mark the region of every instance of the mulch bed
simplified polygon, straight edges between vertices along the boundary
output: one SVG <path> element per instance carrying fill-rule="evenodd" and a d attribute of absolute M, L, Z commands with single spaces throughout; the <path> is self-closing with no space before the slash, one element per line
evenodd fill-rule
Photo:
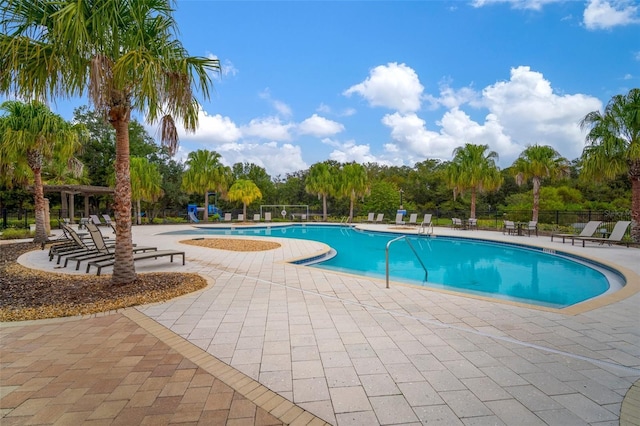
<path fill-rule="evenodd" d="M 125 285 L 112 285 L 109 276 L 58 274 L 29 269 L 19 265 L 16 261 L 20 255 L 29 251 L 41 249 L 38 244 L 27 243 L 0 244 L 0 321 L 18 321 L 92 314 L 143 304 L 165 301 L 206 287 L 207 281 L 199 275 L 190 273 L 160 273 L 138 274 L 135 282 Z"/>

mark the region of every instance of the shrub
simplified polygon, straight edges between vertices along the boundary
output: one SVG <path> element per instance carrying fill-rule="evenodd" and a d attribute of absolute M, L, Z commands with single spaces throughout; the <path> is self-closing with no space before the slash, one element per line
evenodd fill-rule
<path fill-rule="evenodd" d="M 0 239 L 6 240 L 15 239 L 25 239 L 33 237 L 35 233 L 30 231 L 29 229 L 19 228 L 8 228 L 1 232 Z"/>

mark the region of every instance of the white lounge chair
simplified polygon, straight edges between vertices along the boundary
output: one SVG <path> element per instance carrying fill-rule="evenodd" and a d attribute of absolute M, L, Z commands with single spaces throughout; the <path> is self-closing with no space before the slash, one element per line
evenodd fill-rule
<path fill-rule="evenodd" d="M 396 215 L 395 224 L 398 225 L 404 225 L 405 223 L 403 219 L 404 214 L 402 213 L 397 213 Z"/>
<path fill-rule="evenodd" d="M 371 212 L 367 214 L 369 215 L 368 216 L 366 222 L 371 223 L 373 223 L 375 219 L 375 213 Z"/>
<path fill-rule="evenodd" d="M 383 222 L 384 214 L 385 213 L 378 213 L 374 223 L 381 223 Z"/>
<path fill-rule="evenodd" d="M 237 221 L 242 222 L 244 221 L 244 214 L 238 214 L 237 219 Z"/>
<path fill-rule="evenodd" d="M 432 214 L 428 213 L 424 215 L 422 223 L 420 225 L 419 233 L 427 234 L 428 233 L 433 234 Z"/>
<path fill-rule="evenodd" d="M 232 216 L 231 213 L 225 213 L 224 216 L 223 220 L 226 222 L 230 222 L 232 220 Z"/>
<path fill-rule="evenodd" d="M 551 235 L 551 240 L 552 242 L 554 237 L 562 237 L 562 243 L 564 243 L 566 238 L 583 237 L 591 237 L 596 231 L 602 222 L 600 221 L 589 221 L 578 235 L 565 233 L 557 233 Z"/>
<path fill-rule="evenodd" d="M 265 222 L 270 222 L 271 220 L 271 212 L 265 212 L 264 217 Z"/>
<path fill-rule="evenodd" d="M 257 214 L 254 214 L 253 219 L 254 222 L 260 222 L 261 218 L 261 217 L 259 213 L 255 213 Z"/>
<path fill-rule="evenodd" d="M 412 213 L 412 215 L 411 213 L 408 222 L 407 220 L 407 225 L 413 225 L 417 226 L 417 213 Z"/>
<path fill-rule="evenodd" d="M 585 241 L 599 242 L 601 246 L 606 243 L 610 246 L 614 243 L 620 242 L 624 236 L 628 227 L 631 223 L 631 221 L 617 221 L 611 233 L 608 238 L 598 237 L 586 237 L 576 236 L 572 237 L 572 246 L 576 240 L 582 241 L 582 246 L 585 247 Z M 629 243 L 626 243 L 627 247 L 629 246 Z"/>

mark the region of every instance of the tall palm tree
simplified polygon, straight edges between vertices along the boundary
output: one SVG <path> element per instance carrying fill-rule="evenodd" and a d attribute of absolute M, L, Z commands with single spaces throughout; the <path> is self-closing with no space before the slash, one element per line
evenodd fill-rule
<path fill-rule="evenodd" d="M 243 204 L 243 216 L 246 220 L 247 216 L 246 207 L 251 203 L 262 198 L 262 194 L 260 190 L 253 181 L 246 179 L 239 179 L 232 185 L 226 197 L 231 201 L 241 201 Z"/>
<path fill-rule="evenodd" d="M 369 192 L 368 177 L 366 168 L 360 164 L 354 162 L 343 165 L 338 176 L 337 193 L 344 197 L 348 197 L 350 201 L 349 219 L 350 223 L 353 219 L 354 205 L 355 200 L 360 197 L 364 197 Z"/>
<path fill-rule="evenodd" d="M 327 162 L 319 162 L 321 163 L 316 163 L 311 166 L 305 181 L 305 189 L 307 193 L 316 194 L 320 197 L 322 197 L 323 205 L 323 221 L 327 221 L 327 197 L 335 192 L 335 180 L 334 176 L 335 172 Z"/>
<path fill-rule="evenodd" d="M 185 130 L 196 130 L 199 109 L 192 86 L 200 90 L 204 98 L 208 98 L 212 82 L 209 72 L 220 70 L 219 60 L 190 56 L 176 37 L 177 29 L 170 0 L 6 0 L 0 6 L 0 64 L 0 93 L 15 94 L 27 98 L 47 99 L 59 96 L 80 96 L 87 94 L 97 110 L 103 114 L 116 131 L 115 187 L 116 241 L 112 284 L 132 283 L 136 278 L 131 230 L 131 198 L 128 125 L 132 112 L 140 111 L 149 123 L 161 123 L 161 142 L 173 153 L 177 149 L 178 137 L 174 118 L 181 120 Z"/>
<path fill-rule="evenodd" d="M 130 161 L 131 173 L 131 183 L 132 197 L 136 204 L 136 223 L 141 225 L 141 201 L 154 202 L 158 200 L 164 193 L 161 186 L 162 181 L 162 177 L 156 164 L 150 163 L 146 158 L 140 157 L 132 157 Z"/>
<path fill-rule="evenodd" d="M 197 193 L 204 194 L 205 205 L 203 221 L 208 221 L 209 191 L 213 190 L 218 193 L 224 194 L 226 191 L 231 180 L 232 173 L 230 168 L 221 164 L 220 161 L 221 156 L 216 152 L 205 150 L 197 150 L 189 153 L 185 164 L 187 168 L 183 174 L 182 189 L 189 193 Z"/>
<path fill-rule="evenodd" d="M 560 155 L 553 147 L 545 145 L 535 145 L 527 146 L 513 164 L 511 171 L 516 176 L 516 184 L 521 185 L 530 179 L 533 181 L 533 198 L 532 221 L 538 221 L 541 181 L 545 178 L 557 178 L 567 176 L 569 172 L 569 165 L 568 160 Z"/>
<path fill-rule="evenodd" d="M 80 136 L 77 129 L 58 115 L 52 113 L 46 105 L 36 101 L 25 103 L 17 101 L 7 101 L 0 105 L 0 111 L 5 113 L 0 118 L 0 162 L 11 165 L 13 171 L 25 168 L 24 162 L 32 172 L 34 191 L 34 200 L 36 227 L 34 242 L 43 244 L 48 241 L 45 223 L 45 205 L 42 174 L 43 169 L 51 162 L 57 153 L 60 158 L 71 157 L 80 146 Z"/>
<path fill-rule="evenodd" d="M 589 113 L 581 120 L 580 125 L 583 130 L 588 129 L 586 140 L 587 145 L 584 149 L 582 155 L 582 170 L 581 177 L 589 179 L 613 179 L 623 173 L 627 173 L 631 183 L 632 198 L 631 209 L 632 222 L 631 237 L 634 242 L 640 242 L 640 88 L 633 88 L 625 95 L 617 95 L 611 98 L 603 111 L 593 111 Z"/>
<path fill-rule="evenodd" d="M 502 177 L 496 164 L 495 163 L 498 158 L 498 154 L 494 151 L 487 152 L 489 145 L 477 145 L 468 143 L 463 146 L 457 147 L 453 152 L 453 160 L 445 167 L 445 177 L 449 187 L 453 189 L 454 199 L 458 194 L 462 194 L 467 190 L 471 192 L 471 207 L 470 218 L 476 218 L 476 198 L 478 192 L 498 190 L 502 183 Z"/>

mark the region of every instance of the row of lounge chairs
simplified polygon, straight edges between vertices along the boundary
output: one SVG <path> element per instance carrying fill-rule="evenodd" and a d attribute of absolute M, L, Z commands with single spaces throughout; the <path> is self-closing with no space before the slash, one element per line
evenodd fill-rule
<path fill-rule="evenodd" d="M 565 233 L 556 233 L 551 235 L 551 239 L 553 242 L 553 238 L 562 238 L 562 243 L 564 243 L 566 239 L 571 239 L 573 246 L 576 241 L 582 241 L 582 246 L 585 247 L 585 242 L 597 242 L 602 245 L 605 244 L 611 245 L 615 243 L 621 243 L 627 229 L 631 223 L 631 221 L 617 221 L 609 234 L 606 228 L 602 228 L 602 221 L 589 221 L 578 235 Z M 598 237 L 594 235 L 598 233 L 602 235 Z M 628 241 L 625 245 L 629 246 Z"/>
<path fill-rule="evenodd" d="M 86 225 L 90 238 L 84 238 L 67 224 L 60 223 L 66 239 L 56 241 L 51 244 L 49 251 L 49 262 L 57 257 L 56 264 L 60 264 L 63 258 L 65 259 L 63 267 L 67 267 L 70 261 L 75 263 L 75 269 L 79 271 L 80 263 L 87 260 L 86 273 L 93 267 L 97 270 L 97 275 L 101 274 L 102 268 L 115 265 L 115 243 L 107 239 L 93 222 L 89 221 Z M 134 245 L 133 261 L 163 257 L 170 257 L 171 262 L 178 256 L 182 256 L 182 264 L 185 265 L 185 252 L 174 250 L 159 250 L 155 247 L 140 246 Z"/>

